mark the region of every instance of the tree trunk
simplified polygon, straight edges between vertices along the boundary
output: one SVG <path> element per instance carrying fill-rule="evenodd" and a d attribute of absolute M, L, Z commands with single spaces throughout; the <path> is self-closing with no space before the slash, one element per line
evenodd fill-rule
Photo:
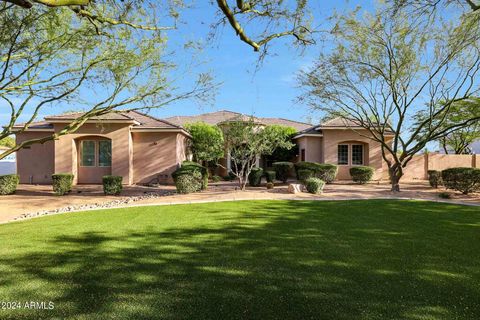
<path fill-rule="evenodd" d="M 389 169 L 389 173 L 391 185 L 391 192 L 400 192 L 400 180 L 403 175 L 403 170 L 401 169 L 401 165 L 397 164 L 395 164 L 390 168 Z"/>

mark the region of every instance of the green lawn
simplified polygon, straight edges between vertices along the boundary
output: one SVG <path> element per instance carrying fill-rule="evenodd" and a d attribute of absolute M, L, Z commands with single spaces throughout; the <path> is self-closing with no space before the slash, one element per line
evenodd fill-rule
<path fill-rule="evenodd" d="M 480 319 L 480 208 L 426 202 L 373 200 L 340 202 L 251 201 L 122 209 L 66 214 L 0 226 L 0 301 L 52 301 L 56 305 L 53 310 L 0 310 L 0 319 L 41 318 L 78 319 L 287 319 Z"/>

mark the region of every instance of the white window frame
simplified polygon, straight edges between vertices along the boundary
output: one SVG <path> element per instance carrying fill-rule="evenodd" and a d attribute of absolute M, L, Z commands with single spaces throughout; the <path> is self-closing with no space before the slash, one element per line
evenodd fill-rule
<path fill-rule="evenodd" d="M 349 144 L 338 144 L 337 147 L 337 165 L 342 166 L 349 166 L 350 164 L 350 157 L 351 155 L 350 148 Z M 340 146 L 346 146 L 347 148 L 347 163 L 345 164 L 340 164 L 339 149 Z"/>
<path fill-rule="evenodd" d="M 351 144 L 351 157 L 350 162 L 351 160 L 351 166 L 363 166 L 365 162 L 364 158 L 365 156 L 365 148 L 363 144 L 358 144 L 358 143 L 356 144 Z M 360 146 L 362 151 L 361 158 L 361 163 L 359 164 L 354 164 L 353 161 L 353 147 L 356 146 Z"/>
<path fill-rule="evenodd" d="M 97 144 L 95 140 L 82 140 L 80 144 L 80 167 L 90 168 L 95 167 L 97 167 Z M 83 154 L 84 148 L 83 146 L 84 142 L 93 142 L 94 148 L 94 155 L 93 153 L 94 158 L 93 165 L 84 165 L 83 162 Z"/>
<path fill-rule="evenodd" d="M 106 166 L 107 165 L 100 165 L 100 143 L 104 141 L 110 142 L 111 149 L 110 147 L 111 153 L 113 149 L 111 140 L 105 139 L 103 140 L 97 140 L 97 153 L 98 157 L 97 166 L 99 167 L 106 168 L 111 167 L 112 159 L 112 154 L 109 156 L 111 157 L 110 161 L 110 165 Z"/>

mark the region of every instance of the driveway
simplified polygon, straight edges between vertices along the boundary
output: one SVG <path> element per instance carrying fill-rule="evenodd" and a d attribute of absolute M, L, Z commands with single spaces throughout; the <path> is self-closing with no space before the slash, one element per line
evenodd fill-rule
<path fill-rule="evenodd" d="M 418 199 L 449 202 L 463 204 L 480 205 L 480 194 L 463 195 L 456 192 L 449 192 L 453 199 L 440 199 L 438 195 L 444 189 L 434 189 L 429 187 L 427 182 L 402 182 L 402 192 L 394 194 L 389 191 L 390 187 L 388 183 L 374 183 L 363 185 L 337 182 L 326 186 L 323 195 L 315 195 L 303 193 L 293 195 L 288 193 L 286 185 L 277 186 L 271 191 L 263 187 L 249 188 L 245 191 L 239 191 L 235 183 L 223 182 L 210 184 L 208 190 L 199 193 L 184 195 L 175 194 L 175 186 L 146 187 L 140 186 L 126 186 L 121 196 L 104 196 L 102 186 L 96 185 L 84 185 L 76 186 L 68 196 L 56 196 L 52 191 L 51 186 L 19 185 L 16 194 L 0 197 L 0 223 L 11 221 L 15 218 L 27 213 L 32 213 L 45 210 L 52 210 L 83 205 L 97 205 L 153 193 L 157 197 L 124 204 L 120 206 L 164 205 L 185 203 L 261 199 L 326 200 L 372 199 L 376 198 L 407 199 Z"/>

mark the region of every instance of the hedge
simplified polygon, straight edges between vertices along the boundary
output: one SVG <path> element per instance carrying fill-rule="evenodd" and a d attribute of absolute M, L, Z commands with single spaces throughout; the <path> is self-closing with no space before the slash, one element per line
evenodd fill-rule
<path fill-rule="evenodd" d="M 293 167 L 293 163 L 289 162 L 275 162 L 271 165 L 273 165 L 276 175 L 276 178 L 284 183 L 286 183 L 288 179 L 290 171 Z"/>
<path fill-rule="evenodd" d="M 104 194 L 107 195 L 119 195 L 121 192 L 123 188 L 122 184 L 123 178 L 122 176 L 117 176 L 107 175 L 102 177 Z"/>
<path fill-rule="evenodd" d="M 442 178 L 444 186 L 448 189 L 452 189 L 466 194 L 477 191 L 480 191 L 480 169 L 476 168 L 460 167 L 458 168 L 453 168 L 447 169 L 442 171 Z"/>
<path fill-rule="evenodd" d="M 317 194 L 322 193 L 325 183 L 324 181 L 318 178 L 312 177 L 313 178 L 308 178 L 305 182 L 305 186 L 308 192 L 313 194 Z"/>
<path fill-rule="evenodd" d="M 443 184 L 442 177 L 442 173 L 441 171 L 433 170 L 428 170 L 427 172 L 428 176 L 428 179 L 431 187 L 436 188 L 438 188 L 438 186 Z"/>
<path fill-rule="evenodd" d="M 53 191 L 58 195 L 64 195 L 70 192 L 72 188 L 74 175 L 69 173 L 60 173 L 58 174 L 53 174 L 52 177 L 52 181 Z"/>
<path fill-rule="evenodd" d="M 186 194 L 200 191 L 202 189 L 203 181 L 202 174 L 198 171 L 192 171 L 180 170 L 179 173 L 177 168 L 177 174 L 175 174 L 174 179 L 176 187 L 178 193 L 182 194 Z"/>
<path fill-rule="evenodd" d="M 265 175 L 267 183 L 273 183 L 275 181 L 276 177 L 276 172 L 271 170 L 266 170 L 265 173 Z"/>
<path fill-rule="evenodd" d="M 374 172 L 374 168 L 367 166 L 358 166 L 354 167 L 351 167 L 349 171 L 353 181 L 358 183 L 361 184 L 365 184 L 371 180 L 373 176 Z"/>
<path fill-rule="evenodd" d="M 263 175 L 263 169 L 261 168 L 252 168 L 252 169 L 248 177 L 249 185 L 253 187 L 255 187 L 260 186 L 261 182 L 261 179 Z"/>
<path fill-rule="evenodd" d="M 0 195 L 7 195 L 15 193 L 17 186 L 19 182 L 19 176 L 15 174 L 9 174 L 7 175 L 0 175 Z"/>
<path fill-rule="evenodd" d="M 177 174 L 181 172 L 191 172 L 196 171 L 200 172 L 202 179 L 202 184 L 201 189 L 203 190 L 207 189 L 208 185 L 208 169 L 205 167 L 195 162 L 189 161 L 184 161 L 179 169 L 176 170 L 172 175 L 175 181 L 175 177 L 174 174 Z"/>
<path fill-rule="evenodd" d="M 315 177 L 315 171 L 308 169 L 299 169 L 297 173 L 299 181 L 304 182 L 309 178 L 311 178 Z"/>
<path fill-rule="evenodd" d="M 295 164 L 295 169 L 298 180 L 301 180 L 299 174 L 299 170 L 310 170 L 314 172 L 314 176 L 321 179 L 326 183 L 330 183 L 334 181 L 336 177 L 338 169 L 337 165 L 331 164 L 324 164 L 309 162 L 299 162 Z"/>

